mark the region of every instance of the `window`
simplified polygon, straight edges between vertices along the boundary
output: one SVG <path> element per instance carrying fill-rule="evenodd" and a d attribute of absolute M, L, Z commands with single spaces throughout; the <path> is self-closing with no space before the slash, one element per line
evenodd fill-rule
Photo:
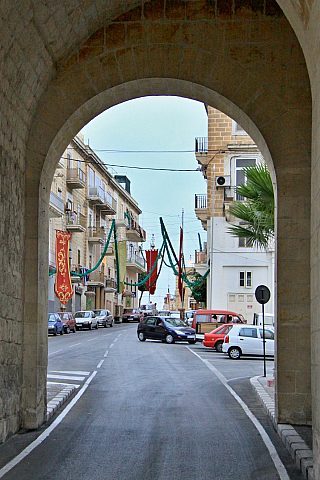
<path fill-rule="evenodd" d="M 242 128 L 240 124 L 239 124 L 233 120 L 232 121 L 232 135 L 247 135 L 246 131 Z"/>
<path fill-rule="evenodd" d="M 57 190 L 57 195 L 61 200 L 62 196 L 62 191 L 60 187 L 58 187 Z"/>
<path fill-rule="evenodd" d="M 82 161 L 78 160 L 78 167 L 80 171 L 81 169 L 81 162 Z"/>
<path fill-rule="evenodd" d="M 257 330 L 254 328 L 242 328 L 239 332 L 239 336 L 255 338 L 257 338 Z"/>
<path fill-rule="evenodd" d="M 77 252 L 78 265 L 81 265 L 81 251 L 79 248 Z"/>
<path fill-rule="evenodd" d="M 94 187 L 94 172 L 92 168 L 90 167 L 88 167 L 89 177 L 89 187 Z"/>
<path fill-rule="evenodd" d="M 243 172 L 243 168 L 247 166 L 252 166 L 256 165 L 256 159 L 254 158 L 238 158 L 237 157 L 235 166 L 236 170 L 236 186 L 240 186 L 242 184 L 246 184 L 246 178 Z M 245 198 L 240 195 L 236 194 L 236 200 L 245 200 L 243 199 Z"/>
<path fill-rule="evenodd" d="M 67 168 L 70 169 L 72 168 L 72 157 L 70 152 L 68 152 L 67 155 Z"/>
<path fill-rule="evenodd" d="M 272 331 L 265 329 L 265 339 L 275 340 L 274 339 L 274 333 Z M 263 329 L 260 329 L 260 335 L 262 339 L 263 337 Z"/>
<path fill-rule="evenodd" d="M 252 248 L 253 246 L 253 242 L 251 239 L 247 238 L 238 237 L 238 246 L 241 247 Z M 245 227 L 247 224 L 248 226 L 247 222 L 239 222 L 239 225 Z"/>
<path fill-rule="evenodd" d="M 239 287 L 251 288 L 252 286 L 252 272 L 250 271 L 240 271 L 239 274 Z"/>

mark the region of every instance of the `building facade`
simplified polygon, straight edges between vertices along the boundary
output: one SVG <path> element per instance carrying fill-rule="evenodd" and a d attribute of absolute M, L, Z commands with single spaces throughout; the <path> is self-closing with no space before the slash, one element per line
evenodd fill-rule
<path fill-rule="evenodd" d="M 146 232 L 139 226 L 139 216 L 141 212 L 136 201 L 131 196 L 129 178 L 122 176 L 113 176 L 90 147 L 85 144 L 83 135 L 79 133 L 72 141 L 61 157 L 52 182 L 49 208 L 50 214 L 49 237 L 49 271 L 53 272 L 56 268 L 55 251 L 55 230 L 64 230 L 72 233 L 69 252 L 69 262 L 71 271 L 80 274 L 92 269 L 97 265 L 104 251 L 106 242 L 113 220 L 115 220 L 118 242 L 126 242 L 127 255 L 126 262 L 125 287 L 121 293 L 117 294 L 117 267 L 115 257 L 115 248 L 113 235 L 104 259 L 95 270 L 84 276 L 72 275 L 74 294 L 66 306 L 67 311 L 73 311 L 102 308 L 110 310 L 116 319 L 120 319 L 124 308 L 138 308 L 138 287 L 134 285 L 138 280 L 138 272 L 145 272 L 145 263 L 140 246 L 146 239 Z M 55 274 L 49 276 L 49 311 L 60 311 L 61 305 L 54 293 Z"/>
<path fill-rule="evenodd" d="M 247 239 L 234 237 L 227 231 L 231 224 L 239 223 L 238 219 L 230 215 L 229 208 L 231 202 L 244 199 L 237 194 L 236 187 L 246 181 L 243 172 L 243 167 L 255 165 L 263 160 L 262 155 L 253 141 L 240 125 L 226 115 L 214 108 L 207 106 L 208 124 L 208 137 L 196 139 L 196 159 L 201 166 L 204 177 L 207 183 L 207 195 L 195 195 L 195 212 L 203 227 L 207 232 L 207 252 L 196 252 L 195 266 L 197 270 L 203 274 L 204 260 L 210 265 L 210 272 L 207 282 L 207 304 L 208 308 L 228 309 L 243 314 L 250 324 L 253 319 L 253 314 L 261 312 L 261 307 L 255 299 L 255 288 L 261 284 L 268 286 L 271 292 L 271 298 L 264 308 L 267 313 L 274 313 L 274 244 L 266 250 L 253 246 Z"/>

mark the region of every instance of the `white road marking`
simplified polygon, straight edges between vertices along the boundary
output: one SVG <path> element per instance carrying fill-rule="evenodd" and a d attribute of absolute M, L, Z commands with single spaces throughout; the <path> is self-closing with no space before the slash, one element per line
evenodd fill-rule
<path fill-rule="evenodd" d="M 62 349 L 59 350 L 54 352 L 52 352 L 47 356 L 50 356 L 54 354 L 62 351 Z"/>
<path fill-rule="evenodd" d="M 97 339 L 93 338 L 86 341 L 88 342 L 97 341 L 95 340 Z"/>
<path fill-rule="evenodd" d="M 85 380 L 86 377 L 84 376 L 75 376 L 59 375 L 55 375 L 49 374 L 48 373 L 47 378 L 53 379 L 70 380 L 76 380 L 81 381 Z"/>
<path fill-rule="evenodd" d="M 215 374 L 220 381 L 231 394 L 243 409 L 248 417 L 252 422 L 258 431 L 261 437 L 267 448 L 280 477 L 280 480 L 290 480 L 286 470 L 277 452 L 268 435 L 260 423 L 240 397 L 236 393 L 228 384 L 225 376 L 211 364 L 208 360 L 204 360 L 201 356 L 188 347 L 185 347 L 196 356 Z"/>
<path fill-rule="evenodd" d="M 114 343 L 112 343 L 109 348 L 112 348 L 114 345 Z"/>
<path fill-rule="evenodd" d="M 59 371 L 51 370 L 47 373 L 57 373 L 64 374 L 79 375 L 83 375 L 87 376 L 90 375 L 90 372 L 84 371 Z"/>
<path fill-rule="evenodd" d="M 95 370 L 82 387 L 77 394 L 69 404 L 61 413 L 51 425 L 34 441 L 12 460 L 0 470 L 0 478 L 1 478 L 19 463 L 48 437 L 54 429 L 58 426 L 81 397 L 89 386 L 91 382 L 97 373 Z"/>
<path fill-rule="evenodd" d="M 63 385 L 70 386 L 71 384 L 70 383 L 56 382 L 47 382 L 47 384 L 54 385 Z M 80 384 L 72 384 L 75 388 L 79 388 L 80 386 Z"/>
<path fill-rule="evenodd" d="M 109 352 L 109 350 L 107 350 L 104 355 L 104 357 L 107 357 Z"/>
<path fill-rule="evenodd" d="M 96 368 L 100 368 L 104 362 L 104 359 L 102 359 L 99 363 Z"/>
<path fill-rule="evenodd" d="M 80 345 L 83 343 L 81 342 L 79 343 L 74 344 L 70 346 L 68 347 L 71 348 L 75 346 Z"/>
<path fill-rule="evenodd" d="M 118 339 L 118 337 L 114 339 L 114 344 Z"/>

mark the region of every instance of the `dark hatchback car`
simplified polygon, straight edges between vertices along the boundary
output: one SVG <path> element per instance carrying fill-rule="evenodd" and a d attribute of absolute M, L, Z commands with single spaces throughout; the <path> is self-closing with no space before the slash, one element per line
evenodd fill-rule
<path fill-rule="evenodd" d="M 162 317 L 147 317 L 139 323 L 137 330 L 138 339 L 141 341 L 145 341 L 146 339 L 161 340 L 171 344 L 178 341 L 186 341 L 190 344 L 196 343 L 195 330 L 187 325 L 186 323 L 178 318 Z"/>

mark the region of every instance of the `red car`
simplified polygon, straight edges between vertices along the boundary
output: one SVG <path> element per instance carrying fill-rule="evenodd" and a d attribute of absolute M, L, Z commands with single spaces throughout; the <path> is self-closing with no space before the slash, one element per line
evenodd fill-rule
<path fill-rule="evenodd" d="M 205 333 L 203 342 L 202 342 L 205 347 L 208 347 L 215 348 L 217 352 L 222 352 L 222 346 L 224 339 L 225 335 L 230 331 L 234 324 L 225 324 L 221 326 L 220 326 L 209 333 Z"/>
<path fill-rule="evenodd" d="M 71 312 L 57 312 L 63 322 L 64 333 L 68 333 L 67 334 L 71 331 L 74 333 L 76 333 L 76 321 L 74 317 Z"/>

